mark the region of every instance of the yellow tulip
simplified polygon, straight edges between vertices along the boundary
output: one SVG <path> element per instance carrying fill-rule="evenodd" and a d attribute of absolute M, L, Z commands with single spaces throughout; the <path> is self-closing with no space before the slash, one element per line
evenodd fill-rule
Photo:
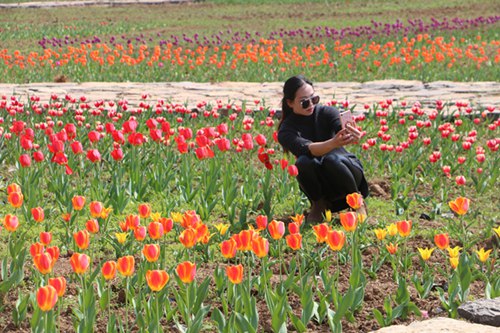
<path fill-rule="evenodd" d="M 450 257 L 449 259 L 451 267 L 454 269 L 456 269 L 458 266 L 459 262 L 459 258 L 457 257 Z"/>
<path fill-rule="evenodd" d="M 458 246 L 457 246 L 453 248 L 449 247 L 447 249 L 450 257 L 453 258 L 458 258 L 460 254 L 460 251 L 462 248 Z"/>
<path fill-rule="evenodd" d="M 425 261 L 427 261 L 430 257 L 435 248 L 430 248 L 432 249 L 427 248 L 423 249 L 422 248 L 418 248 L 418 250 L 422 259 Z"/>
<path fill-rule="evenodd" d="M 397 225 L 395 223 L 391 223 L 388 227 L 387 225 L 387 230 L 390 236 L 395 236 L 398 232 Z"/>
<path fill-rule="evenodd" d="M 387 234 L 387 230 L 383 229 L 375 229 L 374 232 L 378 240 L 382 241 L 383 240 L 384 240 Z"/>
<path fill-rule="evenodd" d="M 477 250 L 475 251 L 478 256 L 479 260 L 484 263 L 489 257 L 490 253 L 491 253 L 492 249 L 485 251 L 484 248 L 479 249 L 481 250 Z"/>
<path fill-rule="evenodd" d="M 227 231 L 228 230 L 230 225 L 228 224 L 219 223 L 215 225 L 215 227 L 219 233 L 220 235 L 224 235 Z"/>
<path fill-rule="evenodd" d="M 128 234 L 123 232 L 121 233 L 115 233 L 115 236 L 118 242 L 121 244 L 125 243 L 126 239 Z"/>

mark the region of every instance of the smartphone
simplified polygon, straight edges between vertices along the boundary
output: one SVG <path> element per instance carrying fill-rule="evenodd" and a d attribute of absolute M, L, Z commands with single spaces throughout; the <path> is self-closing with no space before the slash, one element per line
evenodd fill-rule
<path fill-rule="evenodd" d="M 346 128 L 346 124 L 350 122 L 353 127 L 355 126 L 355 123 L 353 119 L 351 111 L 348 110 L 340 113 L 340 118 L 342 126 L 342 128 Z"/>
<path fill-rule="evenodd" d="M 348 128 L 349 132 L 359 139 L 361 137 L 361 133 L 356 127 L 351 111 L 348 110 L 340 113 L 340 118 L 342 126 L 342 128 L 346 128 L 346 125 L 349 124 L 351 125 Z"/>

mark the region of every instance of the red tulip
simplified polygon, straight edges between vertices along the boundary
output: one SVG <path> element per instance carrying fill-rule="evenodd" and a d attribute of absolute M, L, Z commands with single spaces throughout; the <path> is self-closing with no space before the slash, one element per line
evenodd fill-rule
<path fill-rule="evenodd" d="M 283 222 L 281 221 L 272 220 L 269 224 L 268 226 L 268 230 L 270 234 L 273 239 L 277 240 L 282 238 L 285 232 L 285 227 Z"/>
<path fill-rule="evenodd" d="M 439 249 L 443 250 L 449 247 L 449 243 L 450 243 L 448 234 L 446 233 L 442 233 L 444 234 L 436 234 L 434 237 L 434 241 L 436 245 Z"/>
<path fill-rule="evenodd" d="M 37 222 L 43 222 L 44 220 L 44 212 L 43 208 L 39 207 L 35 207 L 37 208 L 32 208 L 31 211 L 33 219 Z"/>
<path fill-rule="evenodd" d="M 73 208 L 74 210 L 78 211 L 82 210 L 85 204 L 85 197 L 83 196 L 75 196 L 72 198 L 72 202 Z"/>
<path fill-rule="evenodd" d="M 297 176 L 299 172 L 297 167 L 295 166 L 297 165 L 292 164 L 287 167 L 288 174 L 292 177 L 296 177 Z"/>
<path fill-rule="evenodd" d="M 138 207 L 139 214 L 141 218 L 149 218 L 152 212 L 151 205 L 147 203 L 143 203 L 144 204 L 140 204 Z"/>
<path fill-rule="evenodd" d="M 135 228 L 133 232 L 134 232 L 134 236 L 137 241 L 142 241 L 145 239 L 147 232 L 146 227 L 144 226 L 139 226 Z"/>
<path fill-rule="evenodd" d="M 104 263 L 101 269 L 101 272 L 105 280 L 110 280 L 114 278 L 116 276 L 117 264 L 115 261 L 108 261 Z"/>
<path fill-rule="evenodd" d="M 151 222 L 148 226 L 148 232 L 151 239 L 156 240 L 160 239 L 163 235 L 164 233 L 163 226 L 161 223 L 157 222 Z"/>
<path fill-rule="evenodd" d="M 328 232 L 330 231 L 330 227 L 325 223 L 321 223 L 323 224 L 317 224 L 313 226 L 313 230 L 316 236 L 316 241 L 319 243 L 323 243 L 327 240 Z"/>
<path fill-rule="evenodd" d="M 230 282 L 234 284 L 238 284 L 242 282 L 243 280 L 243 267 L 240 263 L 239 265 L 227 266 L 226 267 L 226 274 Z"/>
<path fill-rule="evenodd" d="M 91 203 L 90 201 L 89 207 L 90 213 L 93 218 L 97 218 L 101 217 L 102 213 L 104 209 L 104 205 L 101 202 L 97 201 L 92 201 Z"/>
<path fill-rule="evenodd" d="M 56 290 L 58 297 L 62 297 L 65 294 L 67 283 L 66 279 L 63 277 L 58 277 L 56 278 L 49 278 L 48 282 L 50 286 L 54 287 L 55 291 Z"/>
<path fill-rule="evenodd" d="M 21 193 L 22 193 L 21 187 L 17 184 L 16 183 L 12 183 L 7 186 L 7 193 L 10 194 L 14 192 Z"/>
<path fill-rule="evenodd" d="M 257 257 L 262 258 L 268 255 L 269 249 L 269 242 L 267 239 L 260 236 L 258 236 L 253 239 L 252 244 L 252 250 Z"/>
<path fill-rule="evenodd" d="M 133 256 L 128 255 L 123 257 L 122 257 L 117 260 L 117 269 L 120 274 L 126 277 L 130 276 L 134 273 L 135 267 L 135 261 Z"/>
<path fill-rule="evenodd" d="M 288 224 L 288 229 L 290 234 L 296 234 L 300 232 L 300 225 L 296 222 L 292 222 Z"/>
<path fill-rule="evenodd" d="M 38 243 L 33 243 L 30 247 L 30 253 L 32 257 L 34 257 L 38 254 L 40 254 L 44 252 L 44 246 L 42 243 L 36 242 Z"/>
<path fill-rule="evenodd" d="M 76 252 L 71 256 L 70 261 L 70 263 L 75 274 L 82 274 L 86 272 L 90 265 L 90 258 L 88 255 L 84 254 L 76 253 Z"/>
<path fill-rule="evenodd" d="M 286 242 L 289 247 L 294 250 L 298 250 L 298 249 L 302 248 L 302 235 L 298 233 L 294 234 L 290 234 L 286 236 Z"/>
<path fill-rule="evenodd" d="M 12 232 L 16 231 L 19 225 L 19 221 L 17 216 L 9 214 L 8 214 L 6 215 L 5 215 L 3 223 L 4 226 L 7 231 Z"/>
<path fill-rule="evenodd" d="M 14 208 L 18 208 L 22 206 L 24 197 L 22 193 L 20 192 L 12 192 L 8 194 L 8 201 L 11 205 Z"/>
<path fill-rule="evenodd" d="M 101 161 L 101 157 L 100 152 L 96 149 L 91 149 L 87 151 L 87 159 L 94 163 Z"/>
<path fill-rule="evenodd" d="M 53 265 L 52 264 L 52 258 L 50 254 L 45 252 L 46 253 L 40 253 L 34 256 L 33 261 L 36 268 L 40 273 L 44 275 L 50 273 L 52 270 Z"/>
<path fill-rule="evenodd" d="M 340 251 L 343 247 L 345 243 L 345 239 L 346 239 L 344 232 L 339 230 L 332 230 L 328 232 L 326 241 L 330 248 L 334 251 Z"/>
<path fill-rule="evenodd" d="M 47 246 L 51 243 L 52 237 L 52 236 L 51 232 L 41 232 L 39 236 L 40 240 L 40 241 L 43 245 Z"/>
<path fill-rule="evenodd" d="M 169 280 L 169 276 L 167 272 L 163 270 L 148 270 L 146 273 L 146 277 L 147 283 L 151 290 L 156 292 L 162 290 L 168 282 Z"/>
<path fill-rule="evenodd" d="M 358 220 L 357 215 L 355 212 L 349 212 L 345 213 L 340 213 L 339 215 L 341 223 L 344 228 L 347 232 L 351 232 L 355 230 L 356 230 Z"/>
<path fill-rule="evenodd" d="M 234 258 L 236 254 L 237 249 L 237 245 L 236 241 L 232 238 L 231 239 L 221 242 L 220 246 L 223 257 L 228 258 L 226 259 Z"/>
<path fill-rule="evenodd" d="M 84 229 L 73 234 L 74 238 L 74 239 L 77 246 L 80 250 L 84 250 L 87 249 L 90 243 L 90 235 L 88 231 Z"/>
<path fill-rule="evenodd" d="M 40 287 L 37 292 L 37 303 L 41 310 L 44 312 L 50 311 L 55 305 L 57 303 L 58 297 L 57 292 L 55 288 L 49 285 L 49 286 Z"/>
<path fill-rule="evenodd" d="M 160 250 L 160 246 L 157 244 L 145 244 L 143 248 L 142 252 L 144 256 L 148 262 L 156 262 L 159 258 L 161 252 Z"/>
<path fill-rule="evenodd" d="M 31 165 L 31 157 L 27 154 L 22 154 L 21 156 L 20 154 L 19 161 L 20 165 L 24 168 L 32 166 Z"/>
<path fill-rule="evenodd" d="M 397 229 L 400 236 L 405 237 L 406 237 L 410 234 L 412 225 L 412 223 L 411 221 L 404 220 L 396 222 Z"/>
<path fill-rule="evenodd" d="M 91 233 L 94 234 L 98 233 L 100 228 L 99 225 L 98 221 L 95 219 L 88 219 L 86 223 L 86 230 Z"/>
<path fill-rule="evenodd" d="M 263 215 L 258 215 L 256 218 L 256 222 L 257 228 L 258 230 L 262 230 L 266 229 L 268 224 L 268 220 L 267 216 Z"/>
<path fill-rule="evenodd" d="M 361 194 L 356 192 L 349 194 L 346 196 L 346 200 L 348 204 L 351 208 L 356 210 L 360 208 L 363 204 L 363 198 Z"/>

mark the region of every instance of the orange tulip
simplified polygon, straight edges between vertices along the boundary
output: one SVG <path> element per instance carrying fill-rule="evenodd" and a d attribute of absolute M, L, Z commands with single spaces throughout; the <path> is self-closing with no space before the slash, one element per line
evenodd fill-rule
<path fill-rule="evenodd" d="M 53 286 L 47 285 L 49 286 L 40 287 L 37 292 L 37 303 L 41 310 L 44 312 L 50 311 L 55 305 L 56 304 L 58 299 L 58 295 L 56 290 Z"/>
<path fill-rule="evenodd" d="M 156 240 L 160 239 L 163 236 L 164 232 L 163 226 L 161 223 L 157 222 L 150 222 L 148 226 L 148 232 L 151 239 Z"/>
<path fill-rule="evenodd" d="M 58 246 L 51 246 L 53 247 L 48 247 L 46 250 L 46 252 L 50 254 L 52 258 L 52 266 L 54 266 L 60 255 L 60 250 Z"/>
<path fill-rule="evenodd" d="M 237 249 L 240 251 L 251 251 L 252 249 L 252 241 L 254 237 L 256 231 L 248 229 L 250 230 L 243 230 L 238 234 L 233 236 L 232 238 L 236 241 L 237 245 Z"/>
<path fill-rule="evenodd" d="M 117 264 L 115 261 L 106 261 L 103 265 L 101 269 L 101 272 L 105 280 L 110 280 L 114 278 L 116 276 Z"/>
<path fill-rule="evenodd" d="M 390 243 L 386 245 L 386 248 L 390 254 L 394 255 L 397 252 L 398 246 L 397 244 Z"/>
<path fill-rule="evenodd" d="M 58 277 L 56 278 L 49 278 L 48 282 L 50 286 L 54 287 L 55 291 L 56 290 L 58 297 L 62 297 L 65 294 L 67 283 L 66 279 L 63 277 Z"/>
<path fill-rule="evenodd" d="M 290 234 L 286 236 L 286 242 L 289 247 L 294 250 L 298 250 L 298 249 L 302 248 L 302 235 L 298 233 L 296 234 Z"/>
<path fill-rule="evenodd" d="M 349 194 L 346 196 L 346 200 L 348 204 L 352 209 L 356 210 L 360 208 L 363 204 L 363 198 L 361 194 L 356 192 L 354 193 Z"/>
<path fill-rule="evenodd" d="M 169 276 L 167 272 L 163 270 L 148 270 L 146 273 L 146 277 L 147 283 L 151 290 L 156 292 L 162 290 L 168 282 L 169 280 Z"/>
<path fill-rule="evenodd" d="M 90 265 L 90 258 L 88 255 L 84 254 L 76 253 L 76 252 L 71 256 L 70 261 L 70 263 L 75 274 L 82 274 L 86 272 Z"/>
<path fill-rule="evenodd" d="M 170 232 L 173 227 L 173 220 L 174 219 L 170 218 L 161 217 L 158 222 L 159 222 L 162 224 L 164 231 L 164 233 L 166 233 Z"/>
<path fill-rule="evenodd" d="M 263 215 L 258 215 L 256 218 L 257 231 L 258 230 L 262 230 L 266 229 L 268 224 L 268 220 L 267 216 Z"/>
<path fill-rule="evenodd" d="M 410 234 L 412 225 L 412 221 L 403 220 L 401 221 L 396 222 L 397 229 L 400 236 L 405 237 L 406 237 Z"/>
<path fill-rule="evenodd" d="M 238 284 L 242 282 L 243 280 L 243 267 L 240 263 L 239 265 L 227 266 L 226 267 L 226 274 L 230 282 L 234 284 Z"/>
<path fill-rule="evenodd" d="M 44 245 L 46 246 L 49 245 L 52 239 L 52 235 L 51 232 L 41 232 L 39 236 L 40 242 Z"/>
<path fill-rule="evenodd" d="M 37 222 L 43 222 L 44 220 L 44 212 L 43 208 L 39 207 L 37 207 L 31 209 L 32 216 L 36 223 Z"/>
<path fill-rule="evenodd" d="M 159 258 L 161 252 L 160 250 L 160 246 L 157 244 L 145 244 L 143 248 L 142 252 L 144 256 L 148 262 L 156 262 Z"/>
<path fill-rule="evenodd" d="M 34 264 L 36 268 L 40 273 L 44 275 L 50 273 L 52 270 L 53 264 L 52 266 L 52 261 L 53 261 L 52 257 L 49 253 L 45 252 L 44 253 L 40 253 L 35 255 L 33 259 Z"/>
<path fill-rule="evenodd" d="M 449 237 L 447 233 L 442 233 L 444 234 L 438 234 L 434 236 L 434 241 L 436 245 L 439 249 L 443 250 L 449 247 Z"/>
<path fill-rule="evenodd" d="M 137 241 L 143 241 L 146 237 L 147 231 L 145 226 L 138 226 L 134 229 L 133 230 L 134 236 Z"/>
<path fill-rule="evenodd" d="M 317 224 L 312 227 L 315 235 L 316 237 L 316 241 L 319 243 L 323 243 L 327 240 L 328 232 L 329 232 L 331 228 L 325 223 L 321 223 L 323 224 Z"/>
<path fill-rule="evenodd" d="M 197 213 L 193 210 L 187 210 L 182 216 L 181 222 L 180 222 L 182 227 L 187 228 L 191 227 L 194 228 L 200 221 L 201 223 L 201 219 Z"/>
<path fill-rule="evenodd" d="M 344 246 L 346 237 L 343 231 L 339 230 L 332 230 L 328 232 L 326 241 L 330 248 L 334 251 L 340 251 L 343 247 Z"/>
<path fill-rule="evenodd" d="M 12 232 L 16 231 L 19 225 L 19 221 L 17 216 L 9 214 L 7 214 L 4 218 L 3 224 L 5 228 L 7 231 Z"/>
<path fill-rule="evenodd" d="M 138 206 L 138 211 L 141 218 L 149 218 L 152 212 L 151 205 L 147 203 L 143 203 Z"/>
<path fill-rule="evenodd" d="M 126 216 L 126 223 L 128 230 L 135 230 L 140 224 L 140 216 L 132 214 Z"/>
<path fill-rule="evenodd" d="M 14 208 L 18 208 L 22 206 L 24 198 L 23 194 L 20 192 L 12 192 L 8 194 L 8 201 L 11 205 Z"/>
<path fill-rule="evenodd" d="M 101 202 L 97 201 L 92 201 L 91 203 L 90 201 L 89 207 L 91 215 L 93 218 L 97 218 L 101 217 L 101 215 L 104 209 L 104 205 Z"/>
<path fill-rule="evenodd" d="M 14 192 L 22 193 L 21 187 L 17 184 L 16 183 L 12 183 L 7 186 L 7 193 L 10 194 Z"/>
<path fill-rule="evenodd" d="M 465 215 L 469 208 L 470 199 L 463 197 L 459 197 L 455 200 L 449 202 L 449 206 L 452 211 L 459 215 Z"/>
<path fill-rule="evenodd" d="M 224 241 L 220 243 L 221 252 L 223 256 L 224 257 L 228 259 L 235 257 L 237 249 L 237 245 L 236 241 L 232 238 L 231 239 Z"/>
<path fill-rule="evenodd" d="M 210 236 L 210 233 L 207 225 L 203 223 L 199 222 L 194 228 L 196 232 L 196 239 L 198 240 L 202 240 Z"/>
<path fill-rule="evenodd" d="M 128 255 L 123 257 L 122 257 L 117 260 L 117 269 L 120 274 L 126 277 L 130 276 L 134 273 L 135 267 L 135 260 L 133 256 Z"/>
<path fill-rule="evenodd" d="M 355 212 L 348 212 L 344 213 L 340 213 L 339 215 L 341 223 L 344 228 L 346 232 L 351 232 L 356 230 L 358 220 Z"/>
<path fill-rule="evenodd" d="M 72 198 L 72 202 L 73 208 L 74 210 L 79 211 L 83 209 L 86 200 L 84 196 L 75 196 Z"/>
<path fill-rule="evenodd" d="M 300 225 L 296 222 L 292 222 L 288 224 L 288 229 L 290 234 L 296 234 L 300 232 Z"/>
<path fill-rule="evenodd" d="M 30 253 L 33 258 L 38 254 L 39 254 L 44 252 L 44 246 L 42 243 L 38 242 L 37 243 L 33 243 L 30 247 Z"/>
<path fill-rule="evenodd" d="M 86 221 L 86 230 L 90 233 L 94 234 L 98 233 L 100 228 L 99 225 L 98 221 L 95 219 L 90 219 Z"/>
<path fill-rule="evenodd" d="M 277 240 L 282 238 L 285 232 L 285 227 L 283 222 L 281 221 L 272 220 L 269 224 L 268 226 L 268 230 L 270 234 L 270 235 L 273 239 Z"/>
<path fill-rule="evenodd" d="M 258 236 L 253 239 L 252 244 L 252 250 L 257 257 L 262 258 L 268 255 L 269 249 L 269 242 L 267 239 L 260 236 Z"/>
<path fill-rule="evenodd" d="M 183 244 L 185 248 L 191 248 L 195 245 L 197 241 L 196 232 L 193 228 L 189 228 L 184 230 L 183 230 L 179 237 L 179 241 Z"/>
<path fill-rule="evenodd" d="M 291 218 L 293 222 L 298 224 L 299 228 L 301 226 L 304 221 L 304 214 L 296 214 L 295 216 L 291 216 Z"/>
<path fill-rule="evenodd" d="M 194 279 L 196 272 L 196 264 L 189 261 L 185 261 L 185 262 L 178 264 L 177 268 L 176 269 L 176 273 L 183 283 L 191 283 Z"/>
<path fill-rule="evenodd" d="M 74 233 L 74 239 L 77 246 L 80 250 L 84 250 L 87 249 L 90 243 L 90 235 L 88 231 L 84 229 Z"/>

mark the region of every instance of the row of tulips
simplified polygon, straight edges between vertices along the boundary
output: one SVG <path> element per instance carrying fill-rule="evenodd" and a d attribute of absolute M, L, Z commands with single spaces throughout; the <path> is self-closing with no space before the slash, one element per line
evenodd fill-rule
<path fill-rule="evenodd" d="M 21 294 L 15 311 L 19 326 L 26 317 L 30 298 L 32 303 L 31 327 L 35 331 L 54 331 L 68 284 L 77 289 L 78 308 L 73 315 L 75 329 L 87 331 L 95 329 L 99 308 L 109 319 L 106 331 L 128 331 L 136 327 L 145 331 L 160 331 L 175 324 L 180 330 L 199 331 L 207 318 L 211 305 L 207 298 L 210 285 L 221 301 L 223 307 L 212 309 L 211 321 L 220 333 L 228 331 L 227 323 L 234 322 L 237 331 L 257 331 L 258 317 L 255 300 L 246 299 L 254 289 L 259 300 L 266 302 L 273 321 L 273 331 L 283 330 L 289 319 L 298 331 L 305 331 L 309 322 L 314 319 L 318 324 L 328 324 L 333 331 L 341 331 L 343 318 L 349 320 L 361 306 L 366 283 L 363 273 L 362 248 L 375 247 L 379 252 L 368 271 L 375 273 L 386 262 L 392 264 L 394 281 L 408 293 L 408 284 L 412 281 L 421 298 L 427 298 L 437 277 L 446 279 L 459 290 L 456 294 L 439 289 L 442 306 L 455 318 L 458 305 L 465 301 L 472 281 L 483 281 L 486 297 L 500 296 L 500 284 L 496 263 L 497 251 L 487 250 L 469 242 L 452 247 L 448 232 L 434 234 L 433 241 L 436 247 L 449 254 L 449 265 L 438 259 L 431 265 L 434 248 L 412 249 L 408 243 L 414 233 L 412 220 L 402 220 L 389 224 L 383 229 L 369 225 L 367 216 L 356 212 L 364 203 L 360 194 L 354 193 L 345 197 L 352 211 L 339 213 L 340 226 L 332 220 L 332 214 L 327 211 L 323 223 L 311 227 L 304 225 L 304 215 L 293 215 L 289 224 L 259 215 L 248 228 L 235 233 L 228 225 L 207 226 L 194 211 L 172 212 L 170 218 L 163 218 L 160 213 L 153 212 L 149 203 L 137 206 L 137 215 L 129 215 L 112 228 L 118 231 L 114 236 L 103 234 L 98 227 L 103 218 L 103 204 L 97 201 L 87 202 L 84 196 L 75 196 L 71 202 L 75 210 L 89 212 L 75 223 L 80 225 L 88 218 L 84 230 L 74 233 L 73 253 L 69 260 L 74 275 L 55 276 L 59 259 L 59 246 L 53 243 L 65 244 L 54 223 L 46 224 L 37 241 L 29 247 L 33 263 L 31 287 L 36 298 Z M 27 221 L 13 223 L 13 215 L 3 218 L 3 225 L 8 234 L 8 246 L 24 247 L 30 242 L 25 230 L 42 228 Z M 111 296 L 117 273 L 121 275 L 125 296 L 126 321 L 119 320 L 116 301 Z M 470 199 L 460 197 L 447 203 L 457 219 L 469 213 Z M 195 279 L 197 268 L 216 263 L 221 257 L 228 262 L 223 265 L 217 264 L 212 276 L 208 276 L 199 285 Z M 403 318 L 411 313 L 422 314 L 409 298 L 395 305 L 406 308 Z M 288 298 L 295 293 L 303 302 L 300 315 L 290 308 Z M 343 296 L 338 288 L 339 279 L 350 270 L 350 286 Z M 18 198 L 23 198 L 21 186 L 11 183 L 7 188 L 9 196 L 16 192 Z M 380 311 L 374 309 L 374 315 L 381 326 L 391 323 Z M 105 258 L 103 252 L 108 246 L 103 241 L 115 248 L 114 259 Z M 168 257 L 169 248 L 176 247 L 181 250 L 174 251 L 174 265 Z M 211 254 L 208 263 L 203 254 L 218 248 L 220 254 Z M 178 284 L 165 289 L 173 273 Z M 421 259 L 420 265 L 410 260 L 418 251 Z M 17 254 L 11 253 L 2 260 L 14 262 Z M 138 231 L 149 221 L 147 236 Z M 279 275 L 279 283 L 269 280 L 272 274 Z M 315 277 L 319 273 L 324 288 L 319 286 Z M 20 209 L 24 203 L 15 202 L 12 207 Z M 500 238 L 500 226 L 493 230 Z M 174 272 L 166 268 L 172 264 L 176 267 Z M 20 267 L 22 271 L 28 267 L 27 262 Z M 135 239 L 127 243 L 128 235 Z M 19 280 L 11 288 L 18 288 Z M 259 260 L 260 269 L 254 268 Z M 53 312 L 58 303 L 58 313 Z"/>
<path fill-rule="evenodd" d="M 26 104 L 15 96 L 3 96 L 0 100 L 0 139 L 4 146 L 0 160 L 7 165 L 17 165 L 19 169 L 12 179 L 21 184 L 28 199 L 23 215 L 36 221 L 40 214 L 29 216 L 31 210 L 43 205 L 44 195 L 38 188 L 44 188 L 54 196 L 59 211 L 70 221 L 78 217 L 70 212 L 71 200 L 76 192 L 105 203 L 104 217 L 112 210 L 120 214 L 125 212 L 130 201 L 146 201 L 159 196 L 162 211 L 168 211 L 178 207 L 195 208 L 204 220 L 214 212 L 223 210 L 230 224 L 244 224 L 248 211 L 261 211 L 271 218 L 276 207 L 289 198 L 295 197 L 292 212 L 299 212 L 304 206 L 297 184 L 289 179 L 297 175 L 297 170 L 288 156 L 279 155 L 280 148 L 276 141 L 275 110 L 263 107 L 257 100 L 253 109 L 244 105 L 200 102 L 196 110 L 162 100 L 149 101 L 146 93 L 138 106 L 132 106 L 126 101 L 89 101 L 83 96 L 79 98 L 53 95 L 46 103 L 33 95 Z M 480 110 L 467 103 L 457 102 L 452 105 L 438 100 L 434 108 L 428 110 L 416 102 L 412 106 L 403 101 L 396 105 L 392 100 L 384 100 L 372 106 L 365 105 L 366 113 L 355 117 L 363 135 L 358 145 L 349 148 L 363 160 L 368 177 L 389 174 L 391 183 L 390 193 L 397 214 L 404 214 L 415 201 L 426 206 L 426 214 L 433 218 L 440 215 L 440 208 L 450 195 L 462 194 L 471 185 L 477 194 L 485 194 L 494 187 L 498 179 L 499 120 L 493 119 L 495 106 Z M 330 100 L 326 103 L 344 109 L 353 108 L 347 101 Z M 436 195 L 416 195 L 417 190 L 430 186 Z M 164 196 L 166 190 L 176 195 Z M 248 161 L 252 161 L 253 168 L 248 168 Z M 107 231 L 108 221 L 102 227 Z"/>
<path fill-rule="evenodd" d="M 141 33 L 135 36 L 131 36 L 124 34 L 120 35 L 84 37 L 69 35 L 63 37 L 55 36 L 45 36 L 37 42 L 43 49 L 52 48 L 60 48 L 68 45 L 75 46 L 82 44 L 98 44 L 103 43 L 114 46 L 118 44 L 149 45 L 153 43 L 161 45 L 185 46 L 189 47 L 198 46 L 217 46 L 238 44 L 256 44 L 261 38 L 270 39 L 284 39 L 288 42 L 304 40 L 308 43 L 362 38 L 368 40 L 376 40 L 380 38 L 393 38 L 397 36 L 411 36 L 425 33 L 429 35 L 441 35 L 445 33 L 453 33 L 458 31 L 462 34 L 479 29 L 487 30 L 500 20 L 500 16 L 479 17 L 470 19 L 458 18 L 445 18 L 441 20 L 434 18 L 428 23 L 421 19 L 412 19 L 405 23 L 398 19 L 394 24 L 372 21 L 370 26 L 355 26 L 338 29 L 326 26 L 319 26 L 310 28 L 294 29 L 286 29 L 282 28 L 265 35 L 259 32 L 249 32 L 233 31 L 229 29 L 220 31 L 209 36 L 197 34 L 190 36 L 184 34 L 180 36 L 171 34 L 169 38 L 165 38 L 161 32 L 151 35 Z M 72 32 L 78 28 L 74 26 L 69 26 L 65 28 Z"/>
<path fill-rule="evenodd" d="M 475 40 L 466 40 L 454 37 L 431 36 L 427 34 L 420 34 L 414 37 L 403 37 L 383 43 L 369 42 L 356 44 L 339 40 L 327 43 L 311 43 L 307 46 L 287 45 L 280 39 L 261 39 L 255 43 L 214 46 L 183 47 L 172 44 L 150 46 L 146 45 L 121 44 L 109 45 L 104 43 L 94 44 L 90 43 L 56 49 L 47 48 L 42 52 L 33 51 L 28 53 L 5 49 L 0 51 L 0 68 L 8 82 L 42 81 L 62 74 L 79 81 L 150 80 L 191 80 L 196 81 L 220 78 L 236 80 L 243 75 L 248 81 L 256 80 L 275 81 L 298 70 L 312 73 L 313 78 L 320 73 L 325 77 L 335 77 L 345 81 L 352 77 L 363 80 L 390 77 L 394 74 L 417 78 L 427 81 L 449 79 L 458 80 L 478 78 L 482 80 L 494 80 L 498 76 L 499 40 L 483 41 L 480 34 Z M 135 67 L 140 69 L 142 76 L 137 77 Z M 461 68 L 460 73 L 452 69 Z"/>

